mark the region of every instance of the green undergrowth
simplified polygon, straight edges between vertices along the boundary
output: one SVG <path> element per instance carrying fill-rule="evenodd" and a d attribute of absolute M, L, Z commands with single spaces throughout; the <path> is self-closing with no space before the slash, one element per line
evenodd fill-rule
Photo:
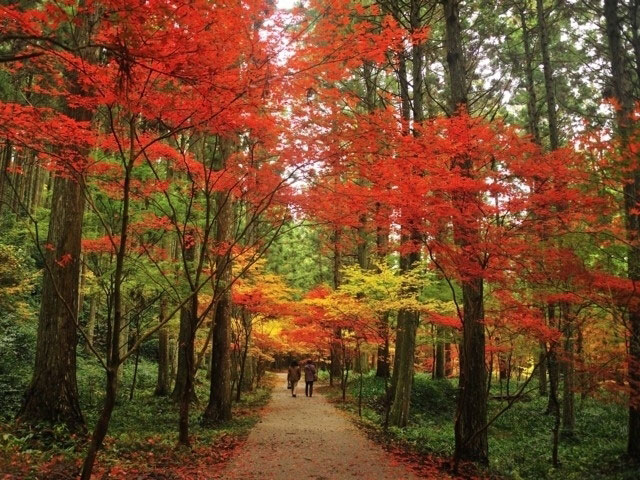
<path fill-rule="evenodd" d="M 624 458 L 627 429 L 627 413 L 623 406 L 605 403 L 576 395 L 576 427 L 574 437 L 562 438 L 559 448 L 560 468 L 554 469 L 551 465 L 551 430 L 554 418 L 545 414 L 547 399 L 533 391 L 526 396 L 526 400 L 516 402 L 489 427 L 489 475 L 513 479 L 595 480 L 600 479 L 625 480 L 640 479 L 640 466 L 629 464 Z M 433 380 L 427 374 L 416 374 L 414 382 L 410 423 L 405 429 L 390 427 L 386 433 L 381 426 L 384 409 L 384 381 L 370 374 L 363 377 L 363 409 L 360 423 L 380 440 L 393 443 L 411 451 L 443 457 L 452 457 L 454 445 L 454 419 L 456 404 L 456 380 Z M 348 403 L 342 405 L 339 389 L 329 390 L 329 396 L 345 409 L 357 416 L 358 410 L 359 377 L 355 376 L 348 387 Z M 489 420 L 506 406 L 506 401 L 493 399 L 489 403 Z M 497 385 L 491 395 L 499 394 Z"/>
<path fill-rule="evenodd" d="M 263 386 L 250 392 L 243 393 L 241 402 L 233 404 L 233 420 L 211 428 L 200 425 L 201 415 L 208 401 L 208 383 L 204 378 L 204 371 L 199 373 L 196 386 L 198 403 L 191 405 L 190 430 L 193 450 L 188 452 L 177 449 L 178 406 L 167 397 L 157 397 L 153 395 L 156 379 L 156 364 L 141 358 L 133 400 L 128 399 L 133 377 L 133 362 L 125 367 L 117 404 L 113 413 L 105 446 L 99 457 L 98 471 L 138 468 L 142 465 L 154 468 L 179 466 L 186 459 L 195 463 L 193 451 L 211 457 L 211 447 L 216 446 L 215 455 L 222 456 L 247 434 L 259 419 L 259 409 L 269 401 L 273 385 L 273 378 L 269 375 L 263 382 Z M 70 472 L 79 465 L 85 451 L 86 437 L 81 435 L 70 435 L 63 426 L 40 428 L 30 428 L 7 419 L 8 414 L 0 425 L 0 472 L 9 471 L 15 476 L 6 478 L 54 478 L 51 472 Z M 78 366 L 78 381 L 83 412 L 88 426 L 92 428 L 99 414 L 103 398 L 104 376 L 100 367 L 88 359 L 81 359 Z M 184 476 L 169 476 L 161 478 L 189 478 L 189 473 Z M 60 473 L 59 478 L 64 479 L 73 477 Z"/>

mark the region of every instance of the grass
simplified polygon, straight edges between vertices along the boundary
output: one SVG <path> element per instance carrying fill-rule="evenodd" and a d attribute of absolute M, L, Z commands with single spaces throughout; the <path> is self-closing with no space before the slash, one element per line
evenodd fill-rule
<path fill-rule="evenodd" d="M 489 448 L 490 464 L 488 474 L 513 479 L 592 480 L 599 479 L 624 480 L 640 479 L 640 467 L 624 461 L 627 429 L 627 410 L 621 405 L 604 403 L 590 398 L 581 399 L 576 395 L 576 428 L 574 437 L 561 439 L 559 454 L 561 465 L 557 470 L 551 466 L 551 428 L 553 419 L 545 413 L 547 399 L 531 392 L 528 401 L 517 402 L 489 428 Z M 412 407 L 409 426 L 402 429 L 391 427 L 385 434 L 380 426 L 383 409 L 384 381 L 370 374 L 364 377 L 362 425 L 375 431 L 379 438 L 401 445 L 407 449 L 425 454 L 449 457 L 454 453 L 454 420 L 456 397 L 455 381 L 441 380 L 436 381 L 424 374 L 416 374 L 412 395 Z M 344 407 L 357 415 L 358 378 L 354 377 L 349 387 L 349 401 Z M 505 401 L 489 400 L 489 419 L 495 416 L 505 405 Z"/>
<path fill-rule="evenodd" d="M 259 409 L 269 401 L 274 379 L 268 376 L 261 388 L 244 393 L 240 403 L 234 404 L 232 420 L 212 428 L 202 427 L 199 420 L 208 400 L 208 384 L 204 380 L 204 372 L 199 373 L 196 389 L 200 402 L 192 406 L 190 430 L 193 447 L 190 451 L 176 448 L 178 413 L 177 407 L 170 399 L 153 396 L 156 378 L 156 365 L 141 358 L 134 398 L 131 402 L 128 397 L 133 373 L 133 362 L 125 367 L 118 403 L 114 411 L 103 451 L 99 454 L 96 479 L 110 471 L 110 478 L 130 478 L 135 471 L 141 479 L 149 478 L 178 479 L 196 478 L 199 470 L 215 470 L 215 465 L 224 459 L 247 434 L 259 418 Z M 0 422 L 0 472 L 10 474 L 7 478 L 26 479 L 54 478 L 61 480 L 74 477 L 85 451 L 86 437 L 70 435 L 62 426 L 44 429 L 30 429 L 5 419 L 4 423 Z M 102 402 L 103 372 L 93 361 L 81 359 L 78 366 L 78 380 L 82 407 L 89 429 L 95 422 Z"/>

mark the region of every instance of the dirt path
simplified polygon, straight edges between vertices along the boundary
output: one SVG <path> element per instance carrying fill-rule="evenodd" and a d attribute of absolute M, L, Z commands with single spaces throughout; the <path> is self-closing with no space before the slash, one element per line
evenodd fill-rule
<path fill-rule="evenodd" d="M 418 478 L 403 464 L 398 462 L 388 453 L 368 439 L 347 419 L 345 414 L 334 407 L 317 391 L 311 399 L 304 396 L 304 382 L 299 383 L 297 398 L 292 398 L 286 387 L 286 374 L 279 374 L 279 381 L 262 419 L 251 432 L 246 443 L 228 463 L 221 478 L 228 479 L 291 480 L 295 479 L 314 480 L 339 480 L 343 479 L 384 480 L 413 479 Z"/>

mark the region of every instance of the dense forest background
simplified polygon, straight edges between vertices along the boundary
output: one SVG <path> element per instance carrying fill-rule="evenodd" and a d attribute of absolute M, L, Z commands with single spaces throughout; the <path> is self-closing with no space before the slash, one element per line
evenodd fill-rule
<path fill-rule="evenodd" d="M 227 439 L 249 430 L 273 383 L 266 371 L 286 367 L 291 359 L 314 358 L 338 400 L 378 436 L 411 451 L 442 458 L 441 470 L 518 478 L 638 478 L 640 455 L 640 143 L 640 3 L 636 0 L 508 0 L 492 2 L 469 0 L 311 0 L 291 5 L 258 0 L 42 1 L 0 1 L 0 472 L 18 478 L 90 477 L 107 472 L 116 478 L 170 466 L 177 478 L 191 478 L 212 459 L 226 456 Z"/>

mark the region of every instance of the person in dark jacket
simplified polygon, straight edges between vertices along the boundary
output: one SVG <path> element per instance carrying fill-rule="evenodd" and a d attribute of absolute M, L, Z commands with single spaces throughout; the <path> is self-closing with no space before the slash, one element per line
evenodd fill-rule
<path fill-rule="evenodd" d="M 288 373 L 287 378 L 291 388 L 292 397 L 296 397 L 296 392 L 297 384 L 301 377 L 301 370 L 299 365 L 297 361 L 293 360 L 290 365 L 288 369 Z"/>
<path fill-rule="evenodd" d="M 308 397 L 312 397 L 313 391 L 313 384 L 317 379 L 317 371 L 316 367 L 311 359 L 309 359 L 304 367 L 305 379 L 305 395 Z"/>

